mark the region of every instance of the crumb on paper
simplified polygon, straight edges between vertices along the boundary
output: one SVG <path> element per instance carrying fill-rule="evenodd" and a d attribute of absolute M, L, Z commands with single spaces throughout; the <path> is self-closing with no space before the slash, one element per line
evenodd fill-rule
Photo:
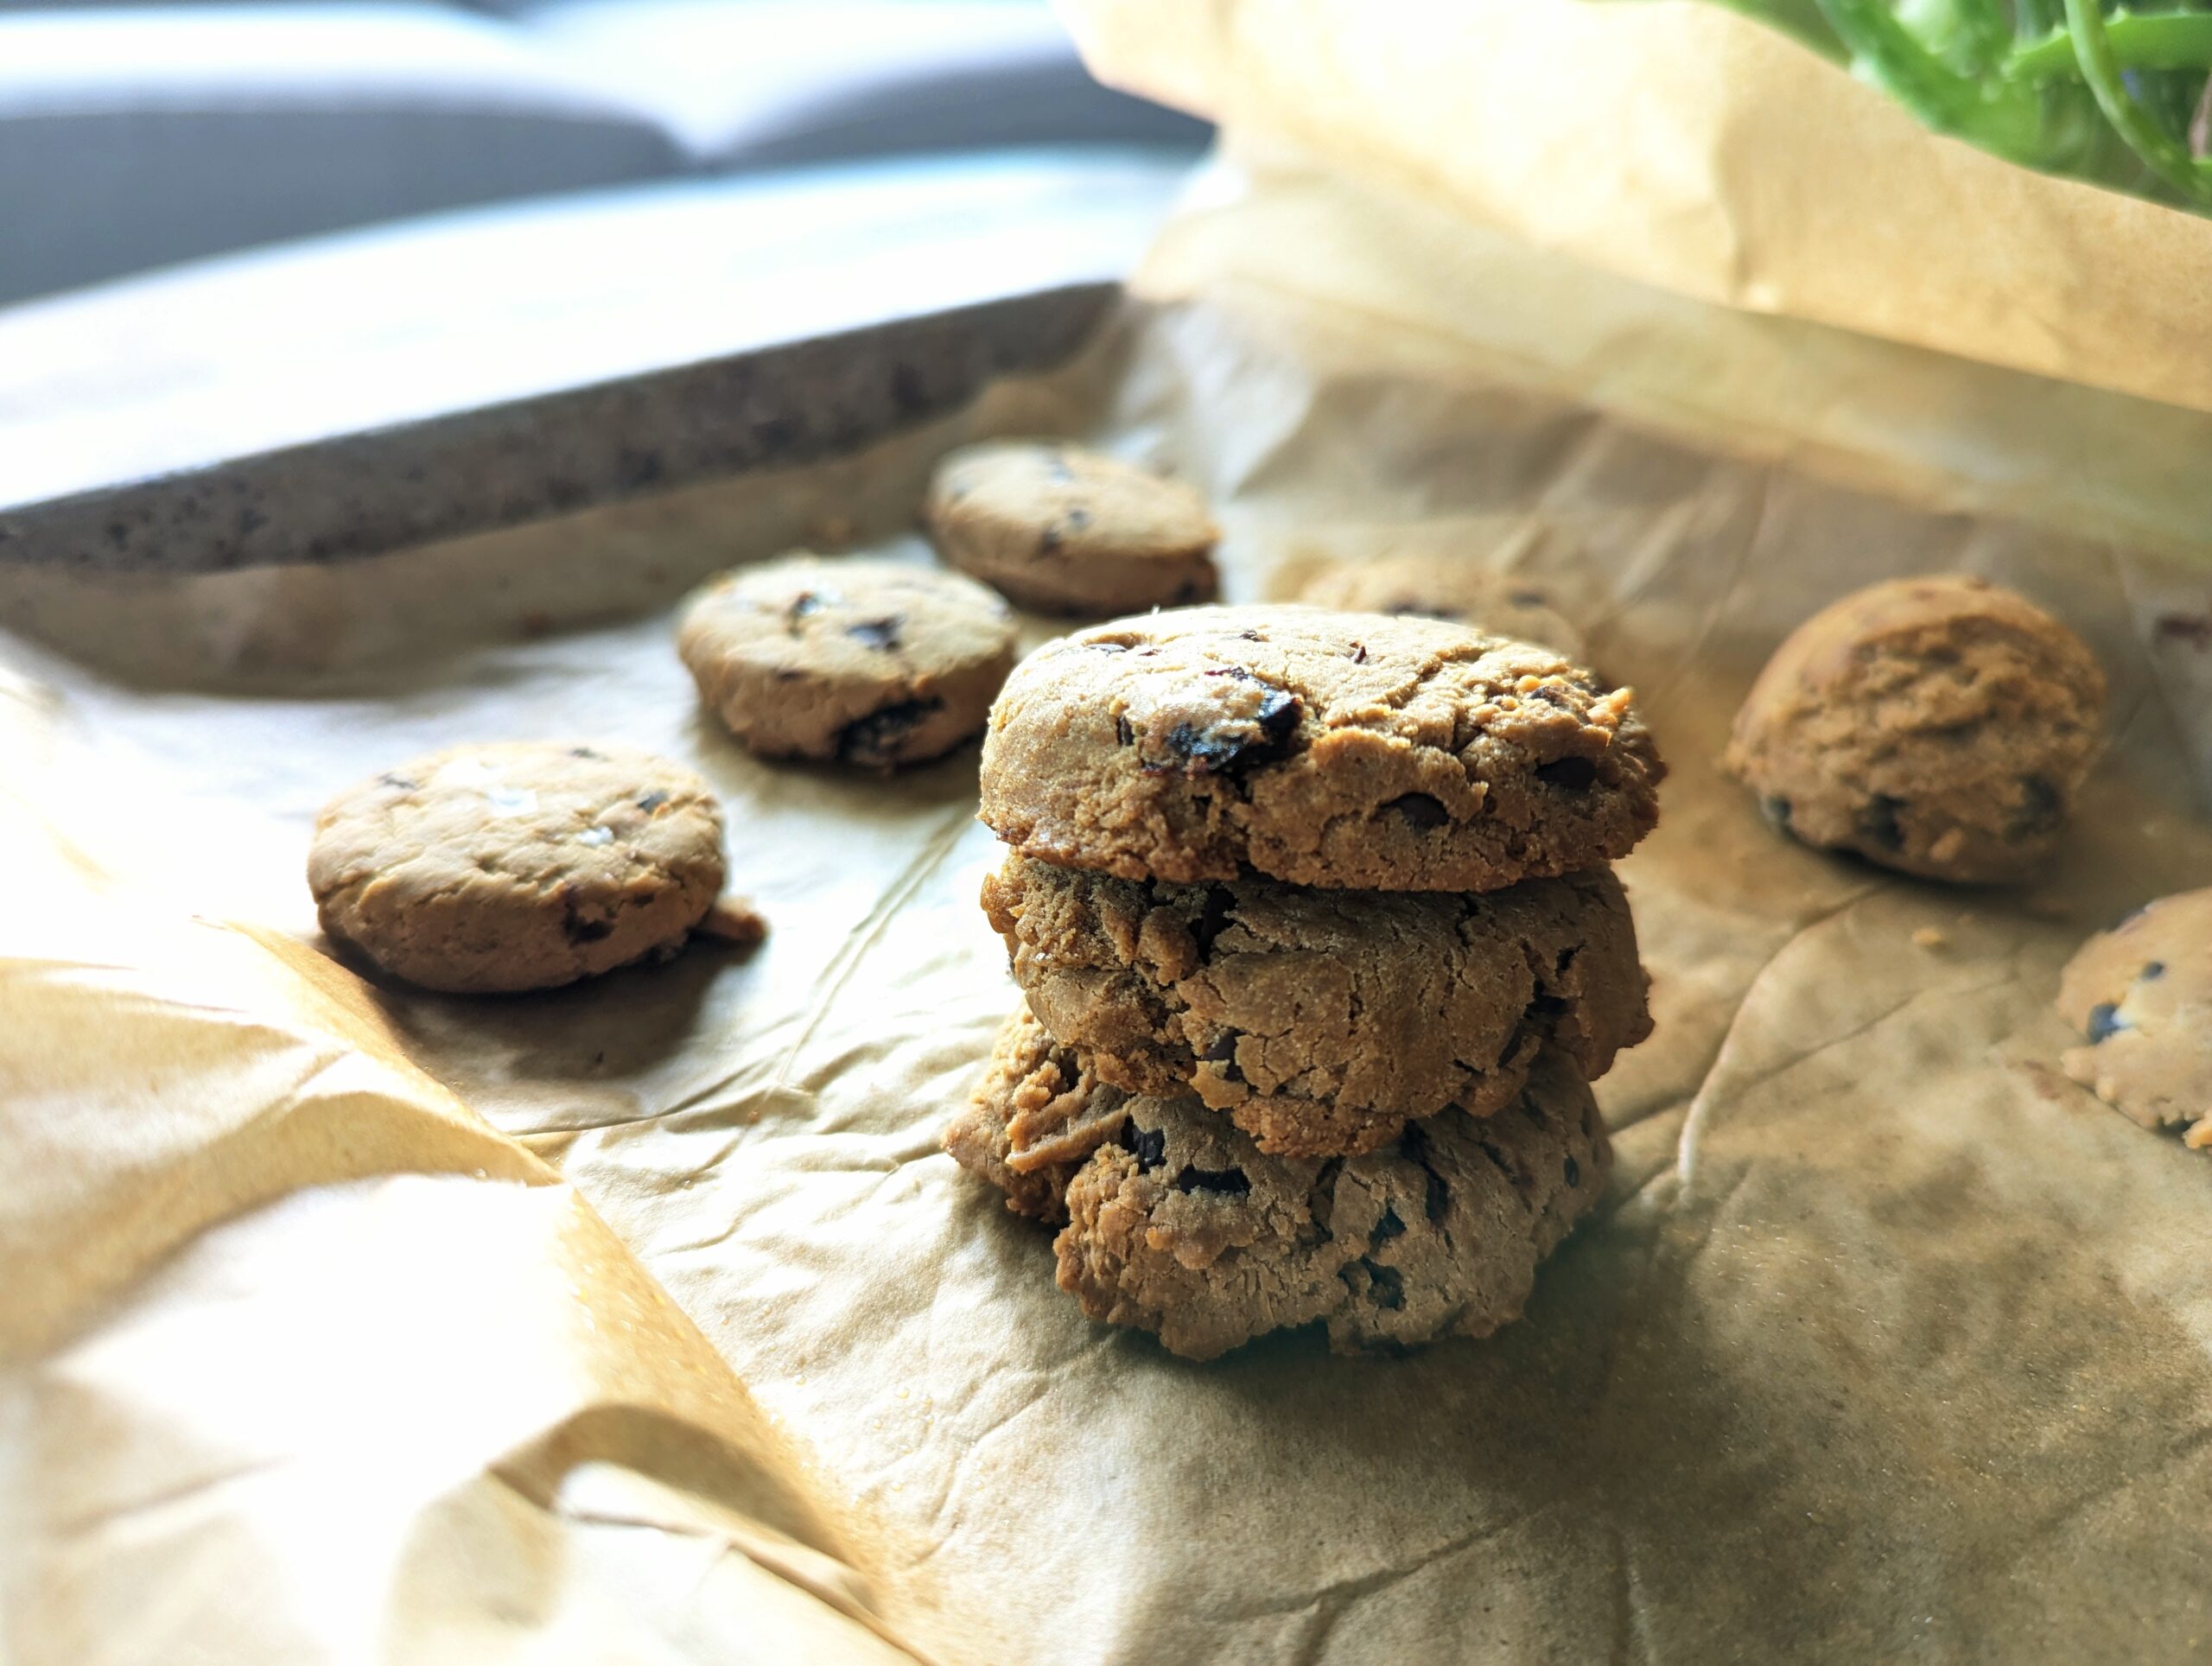
<path fill-rule="evenodd" d="M 768 922 L 749 900 L 731 894 L 718 900 L 695 928 L 698 933 L 742 946 L 755 945 L 766 938 L 769 930 Z"/>
<path fill-rule="evenodd" d="M 1923 950 L 1937 950 L 1948 945 L 1949 939 L 1942 931 L 1934 925 L 1924 925 L 1911 932 L 1911 942 Z"/>

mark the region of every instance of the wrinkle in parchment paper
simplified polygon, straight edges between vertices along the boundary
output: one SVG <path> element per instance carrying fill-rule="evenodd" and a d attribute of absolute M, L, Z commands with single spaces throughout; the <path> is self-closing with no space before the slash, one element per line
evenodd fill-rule
<path fill-rule="evenodd" d="M 1201 481 L 1220 503 L 1231 596 L 1280 595 L 1319 561 L 1420 544 L 1537 573 L 1591 632 L 1597 663 L 1637 686 L 1673 766 L 1661 830 L 1623 866 L 1653 976 L 1657 1033 L 1599 1085 L 1621 1154 L 1606 1205 L 1546 1268 L 1526 1318 L 1493 1338 L 1379 1361 L 1330 1358 L 1318 1335 L 1277 1336 L 1202 1367 L 1086 1321 L 1052 1282 L 1048 1245 L 937 1148 L 1014 995 L 975 894 L 997 850 L 973 817 L 974 753 L 889 779 L 756 762 L 696 715 L 658 593 L 610 623 L 561 610 L 609 589 L 575 528 L 503 535 L 501 607 L 555 615 L 526 633 L 482 598 L 486 552 L 143 591 L 109 613 L 213 648 L 168 676 L 120 676 L 96 595 L 50 574 L 8 580 L 9 663 L 46 689 L 0 780 L 134 885 L 118 918 L 77 939 L 60 919 L 0 917 L 0 976 L 60 1002 L 36 1039 L 0 1032 L 0 1070 L 45 1084 L 0 1192 L 8 1243 L 111 1270 L 31 1313 L 9 1294 L 1 1462 L 0 1577 L 14 1654 L 121 1660 L 238 1632 L 245 1656 L 864 1657 L 887 1638 L 943 1662 L 1465 1658 L 2171 1658 L 2201 1647 L 2212 1421 L 2212 1170 L 2059 1077 L 2056 971 L 2079 938 L 2147 896 L 2212 878 L 2202 651 L 2160 621 L 2204 610 L 2202 570 L 2111 536 L 1878 494 L 1783 447 L 1731 457 L 1600 412 L 1534 342 L 1446 327 L 1480 297 L 1456 277 L 1365 288 L 1351 251 L 1327 248 L 1328 294 L 1251 278 L 1369 213 L 1308 179 L 1287 205 L 1263 178 L 1247 198 L 1199 200 L 1163 245 L 1122 339 L 1062 383 L 1007 392 L 976 422 L 1052 412 Z M 702 944 L 673 963 L 515 1002 L 435 997 L 315 965 L 301 863 L 315 807 L 350 778 L 432 743 L 572 733 L 647 745 L 702 768 L 728 805 L 732 874 L 775 925 L 753 956 Z M 1736 700 L 1781 634 L 1840 591 L 1896 573 L 1961 567 L 2013 582 L 2080 627 L 2113 674 L 2114 736 L 2060 865 L 2025 893 L 1942 890 L 1801 849 L 1774 836 L 1714 766 Z M 665 539 L 667 570 L 772 554 L 804 480 L 727 490 Z M 292 1150 L 311 1068 L 356 1082 L 360 1113 Z M 199 933 L 235 993 L 195 1005 L 173 972 Z M 413 656 L 389 616 L 473 620 Z M 943 430 L 878 458 L 884 480 L 914 479 Z M 64 1223 L 39 1215 L 65 1176 L 91 1200 Z M 1689 313 L 1674 321 L 1691 365 L 1713 347 Z M 356 1124 L 391 1134 L 365 1157 L 336 1141 Z M 870 545 L 922 558 L 889 516 Z M 232 1060 L 238 1012 L 268 1040 Z"/>

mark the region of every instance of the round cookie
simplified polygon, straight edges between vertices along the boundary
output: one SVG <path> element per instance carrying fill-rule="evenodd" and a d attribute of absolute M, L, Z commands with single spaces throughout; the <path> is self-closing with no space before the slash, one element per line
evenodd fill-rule
<path fill-rule="evenodd" d="M 903 563 L 799 556 L 724 574 L 696 592 L 683 609 L 677 641 L 704 703 L 747 747 L 763 755 L 824 760 L 885 769 L 938 758 L 976 733 L 1014 659 L 1015 625 L 1005 603 L 983 587 L 959 575 Z"/>
<path fill-rule="evenodd" d="M 1066 1224 L 1056 1238 L 1058 1281 L 1095 1320 L 1154 1331 L 1172 1352 L 1205 1360 L 1269 1331 L 1322 1321 L 1336 1351 L 1402 1348 L 1447 1334 L 1484 1336 L 1521 1314 L 1540 1262 L 1603 1194 L 1611 1153 L 1592 1094 L 1567 1060 L 1547 1052 L 1511 1113 L 1480 1122 L 1456 1111 L 1408 1126 L 1391 1147 L 1343 1161 L 1268 1156 L 1225 1120 L 1192 1100 L 1132 1096 L 1114 1103 L 1112 1129 L 1064 1185 Z M 969 1116 L 979 1122 L 1006 1111 L 986 1087 Z M 1048 1050 L 1051 1040 L 1017 1014 L 1007 1029 Z"/>
<path fill-rule="evenodd" d="M 1109 1084 L 1163 1097 L 1194 1093 L 1277 1155 L 1352 1155 L 1386 1145 L 1408 1122 L 1452 1107 L 1484 1118 L 1512 1101 L 1539 1052 L 1554 1046 L 1593 1080 L 1651 1028 L 1632 917 L 1618 881 L 1606 869 L 1479 894 L 1313 890 L 1261 880 L 1178 887 L 1061 868 L 1014 855 L 983 884 L 983 908 L 1008 945 L 1014 976 L 1039 1020 Z"/>
<path fill-rule="evenodd" d="M 544 743 L 464 746 L 410 760 L 339 794 L 319 816 L 308 874 L 324 931 L 398 976 L 425 988 L 463 994 L 548 989 L 679 948 L 715 902 L 724 880 L 721 814 L 707 785 L 690 771 L 627 747 Z"/>
<path fill-rule="evenodd" d="M 1112 458 L 1057 442 L 1014 442 L 982 444 L 957 450 L 941 461 L 925 498 L 924 520 L 945 561 L 994 586 L 1022 607 L 1045 612 L 1091 616 L 1210 600 L 1218 586 L 1211 553 L 1220 536 L 1204 500 L 1193 489 Z"/>
<path fill-rule="evenodd" d="M 2066 1074 L 2147 1129 L 2186 1126 L 2185 1142 L 2194 1149 L 2212 1146 L 2212 889 L 2202 889 L 2157 900 L 2109 931 L 2090 938 L 2070 960 L 2063 976 L 2056 1011 L 2088 1038 L 2088 1045 L 2066 1051 L 2062 1062 Z"/>
<path fill-rule="evenodd" d="M 1571 659 L 1582 659 L 1586 647 L 1582 633 L 1559 612 L 1548 590 L 1524 577 L 1493 572 L 1471 562 L 1431 554 L 1402 554 L 1365 562 L 1339 563 L 1319 572 L 1306 584 L 1300 598 L 1309 604 L 1352 612 L 1440 618 L 1467 625 L 1488 633 L 1537 644 Z"/>
<path fill-rule="evenodd" d="M 1854 851 L 1873 862 L 1919 877 L 1962 882 L 1999 882 L 2024 878 L 2048 855 L 2099 749 L 2107 684 L 2096 658 L 2072 631 L 2021 597 L 1978 579 L 1948 575 L 1888 582 L 1847 596 L 1807 620 L 1780 647 L 1758 677 L 1737 718 L 1724 766 L 1754 790 L 1768 818 L 1808 845 Z"/>
<path fill-rule="evenodd" d="M 1195 608 L 1115 621 L 1046 644 L 1014 671 L 993 709 L 982 766 L 982 818 L 1022 854 L 1061 865 L 1185 884 L 1259 874 L 1302 886 L 1476 892 L 1595 868 L 1626 854 L 1656 823 L 1662 763 L 1625 690 L 1609 690 L 1584 669 L 1534 645 L 1482 635 L 1449 622 L 1268 606 Z"/>

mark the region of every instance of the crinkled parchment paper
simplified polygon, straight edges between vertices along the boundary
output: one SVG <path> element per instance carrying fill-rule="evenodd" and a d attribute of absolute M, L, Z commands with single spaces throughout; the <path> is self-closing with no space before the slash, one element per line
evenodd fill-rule
<path fill-rule="evenodd" d="M 2056 970 L 2081 936 L 2152 893 L 2212 881 L 2212 576 L 2186 552 L 2004 512 L 1998 482 L 2065 449 L 2030 410 L 1982 432 L 1979 372 L 1889 346 L 1865 358 L 1803 338 L 1850 376 L 1802 405 L 1767 387 L 1747 455 L 1719 455 L 1662 423 L 1669 362 L 1692 384 L 1739 342 L 1732 316 L 1586 286 L 1562 296 L 1636 327 L 1622 383 L 1472 255 L 1387 274 L 1369 256 L 1421 228 L 1315 179 L 1220 175 L 1160 246 L 1125 329 L 1081 368 L 853 462 L 357 566 L 102 589 L 48 572 L 5 575 L 0 817 L 14 897 L 0 915 L 0 1649 L 18 1660 L 932 1657 L 942 1662 L 2173 1658 L 2205 1649 L 2212 1459 L 2212 1165 L 2108 1111 L 2056 1073 Z M 1081 430 L 1199 480 L 1223 504 L 1230 594 L 1278 595 L 1316 560 L 1419 546 L 1540 575 L 1590 628 L 1601 666 L 1637 687 L 1675 769 L 1660 831 L 1624 866 L 1654 977 L 1659 1031 L 1599 1085 L 1623 1156 L 1605 1205 L 1548 1266 L 1522 1323 L 1394 1360 L 1337 1359 L 1302 1332 L 1198 1367 L 1085 1320 L 1052 1284 L 1048 1245 L 936 1148 L 1014 995 L 974 897 L 995 846 L 973 817 L 974 752 L 891 780 L 754 762 L 696 715 L 666 609 L 696 575 L 851 524 L 860 544 L 922 556 L 905 526 L 930 455 L 973 431 Z M 1802 850 L 1773 836 L 1713 766 L 1736 700 L 1778 636 L 1826 599 L 1885 575 L 1962 567 L 2016 583 L 2079 626 L 2112 670 L 2115 735 L 2062 864 L 2026 894 L 1943 891 Z M 301 869 L 315 809 L 337 786 L 415 750 L 469 738 L 573 734 L 638 742 L 697 765 L 726 796 L 733 880 L 772 917 L 772 938 L 531 999 L 454 1000 L 360 980 L 319 956 Z M 1875 411 L 1954 388 L 1916 443 L 1836 448 L 1838 385 Z"/>
<path fill-rule="evenodd" d="M 1095 73 L 1109 82 L 1205 115 L 1243 135 L 1293 141 L 1367 182 L 1401 188 L 1537 245 L 1688 296 L 1831 326 L 2212 411 L 2211 220 L 2087 184 L 2043 175 L 1929 131 L 1901 105 L 1779 32 L 1708 0 L 1057 0 Z"/>

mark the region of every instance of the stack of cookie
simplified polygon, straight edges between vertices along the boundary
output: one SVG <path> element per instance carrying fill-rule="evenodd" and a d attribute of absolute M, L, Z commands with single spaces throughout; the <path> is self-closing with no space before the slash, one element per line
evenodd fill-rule
<path fill-rule="evenodd" d="M 1013 849 L 982 895 L 1026 997 L 947 1148 L 1003 1189 L 1015 1211 L 1058 1224 L 1058 1280 L 1096 1319 L 1154 1330 L 1174 1352 L 1205 1358 L 1270 1329 L 1323 1320 L 1339 1349 L 1408 1345 L 1446 1333 L 1484 1334 L 1519 1313 L 1540 1261 L 1599 1195 L 1610 1152 L 1587 1084 L 1650 1028 L 1630 912 L 1609 867 L 1654 825 L 1662 765 L 1629 697 L 1551 651 L 1441 621 L 1283 607 L 1190 609 L 1106 624 L 1050 644 L 1014 671 L 993 709 L 982 764 L 982 817 Z"/>

